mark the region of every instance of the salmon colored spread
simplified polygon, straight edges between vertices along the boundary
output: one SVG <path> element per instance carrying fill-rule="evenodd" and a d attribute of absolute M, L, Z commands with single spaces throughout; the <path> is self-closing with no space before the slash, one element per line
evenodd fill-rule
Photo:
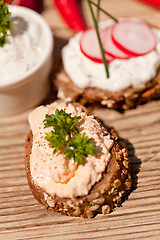
<path fill-rule="evenodd" d="M 90 190 L 95 183 L 101 180 L 102 174 L 105 170 L 111 156 L 109 152 L 113 144 L 113 140 L 110 139 L 110 136 L 100 124 L 94 117 L 93 115 L 88 115 L 82 108 L 73 106 L 71 103 L 62 103 L 54 102 L 53 104 L 46 106 L 41 106 L 34 110 L 29 116 L 29 121 L 31 129 L 33 133 L 33 139 L 32 152 L 30 158 L 30 164 L 31 174 L 35 184 L 41 187 L 48 193 L 52 195 L 56 194 L 57 196 L 65 198 L 70 198 L 87 195 Z M 85 133 L 87 137 L 92 139 L 95 143 L 96 150 L 95 151 L 95 156 L 90 156 L 84 157 L 84 160 L 82 164 L 75 163 L 73 159 L 67 159 L 65 155 L 61 153 L 57 152 L 56 154 L 53 154 L 54 149 L 49 146 L 49 142 L 45 138 L 46 133 L 51 131 L 53 129 L 52 127 L 44 128 L 44 124 L 43 122 L 46 114 L 54 114 L 56 109 L 66 109 L 66 113 L 72 113 L 72 117 L 77 116 L 81 116 L 81 119 L 75 124 L 81 134 Z"/>

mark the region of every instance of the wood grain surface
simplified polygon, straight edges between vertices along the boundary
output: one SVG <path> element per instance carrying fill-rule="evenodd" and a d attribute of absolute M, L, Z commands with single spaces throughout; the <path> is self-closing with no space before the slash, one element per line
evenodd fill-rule
<path fill-rule="evenodd" d="M 0 239 L 4 240 L 6 239 L 19 240 L 23 239 L 66 240 L 84 240 L 88 239 L 92 240 L 96 239 L 103 240 L 147 239 L 160 240 L 160 101 L 156 101 L 145 105 L 140 106 L 136 109 L 128 111 L 122 114 L 113 110 L 99 109 L 94 111 L 101 120 L 107 125 L 114 128 L 124 139 L 127 144 L 132 167 L 132 175 L 134 183 L 134 187 L 127 200 L 122 205 L 110 214 L 105 216 L 101 215 L 97 215 L 94 219 L 88 220 L 64 216 L 48 211 L 34 199 L 27 184 L 26 175 L 24 165 L 24 145 L 26 136 L 29 130 L 27 118 L 29 113 L 32 109 L 23 113 L 7 117 L 0 117 Z M 160 27 L 160 11 L 135 0 L 103 0 L 102 5 L 115 16 L 137 16 L 154 24 Z M 55 37 L 55 44 L 56 48 L 54 54 L 55 58 L 60 52 L 61 47 L 73 33 L 66 27 L 55 9 L 51 7 L 49 0 L 45 2 L 45 7 L 42 14 L 46 19 L 53 30 Z M 93 24 L 92 23 L 86 0 L 82 1 L 82 9 L 89 25 Z M 101 19 L 105 19 L 105 15 L 102 15 Z"/>

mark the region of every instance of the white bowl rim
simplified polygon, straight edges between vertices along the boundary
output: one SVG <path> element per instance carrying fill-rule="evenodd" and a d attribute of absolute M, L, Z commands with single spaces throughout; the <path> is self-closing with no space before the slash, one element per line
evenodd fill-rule
<path fill-rule="evenodd" d="M 45 38 L 47 42 L 45 50 L 37 64 L 31 68 L 28 72 L 24 74 L 19 77 L 13 79 L 11 78 L 12 79 L 6 82 L 8 83 L 2 82 L 0 80 L 0 89 L 4 89 L 21 82 L 26 79 L 34 73 L 44 64 L 48 57 L 52 54 L 54 45 L 53 35 L 51 30 L 48 24 L 42 16 L 38 13 L 31 9 L 21 6 L 13 6 L 9 5 L 9 9 L 12 13 L 13 11 L 18 13 L 19 11 L 22 13 L 28 13 L 28 14 L 33 16 L 33 18 L 36 18 L 37 22 L 39 22 L 42 28 L 45 32 Z"/>

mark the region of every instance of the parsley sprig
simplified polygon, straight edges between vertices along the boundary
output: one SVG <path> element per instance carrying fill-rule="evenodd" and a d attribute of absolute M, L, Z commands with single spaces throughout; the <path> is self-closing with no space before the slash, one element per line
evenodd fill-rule
<path fill-rule="evenodd" d="M 70 149 L 65 151 L 65 154 L 67 158 L 71 159 L 73 156 L 74 161 L 80 163 L 78 164 L 82 163 L 83 159 L 82 155 L 86 156 L 90 155 L 94 155 L 95 148 L 95 144 L 92 139 L 88 139 L 84 132 L 84 134 L 82 136 L 79 132 L 76 137 L 68 141 L 67 143 L 70 148 Z"/>
<path fill-rule="evenodd" d="M 45 119 L 44 122 L 45 128 L 49 127 L 53 127 L 53 131 L 52 129 L 48 134 L 47 132 L 45 138 L 49 143 L 49 144 L 53 149 L 54 147 L 54 153 L 58 152 L 59 151 L 64 153 L 68 159 L 69 159 L 73 158 L 75 162 L 79 163 L 80 165 L 83 161 L 83 157 L 86 156 L 90 155 L 94 155 L 95 149 L 95 144 L 92 139 L 88 139 L 86 135 L 85 134 L 81 135 L 75 125 L 77 121 L 81 120 L 81 116 L 72 117 L 70 113 L 66 113 L 65 109 L 63 110 L 64 109 L 59 110 L 57 109 L 54 114 L 49 115 L 47 114 Z"/>
<path fill-rule="evenodd" d="M 2 0 L 0 0 L 0 47 L 3 47 L 4 45 L 7 41 L 8 31 L 11 30 L 11 23 L 9 19 L 10 19 L 10 17 L 11 13 L 10 13 L 8 8 L 8 4 L 4 4 L 4 1 Z"/>

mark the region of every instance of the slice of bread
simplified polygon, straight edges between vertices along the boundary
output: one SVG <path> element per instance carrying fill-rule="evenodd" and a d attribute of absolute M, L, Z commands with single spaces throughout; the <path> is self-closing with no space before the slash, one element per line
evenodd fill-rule
<path fill-rule="evenodd" d="M 68 99 L 72 101 L 76 101 L 79 102 L 85 106 L 93 108 L 96 107 L 105 107 L 121 111 L 137 107 L 138 105 L 146 103 L 151 101 L 160 99 L 160 71 L 158 71 L 157 76 L 151 81 L 142 87 L 136 88 L 131 87 L 124 90 L 120 92 L 109 92 L 109 91 L 94 87 L 90 87 L 82 89 L 76 86 L 72 81 L 65 71 L 62 65 L 61 61 L 57 62 L 55 71 L 56 73 L 53 79 L 53 83 L 56 87 L 58 92 L 57 96 L 61 99 Z"/>
<path fill-rule="evenodd" d="M 72 216 L 78 217 L 89 218 L 94 217 L 97 213 L 108 214 L 115 206 L 120 206 L 128 194 L 131 188 L 131 171 L 130 164 L 127 151 L 124 143 L 120 140 L 118 136 L 114 130 L 107 130 L 101 126 L 104 130 L 104 134 L 110 135 L 110 137 L 113 141 L 113 145 L 110 150 L 111 157 L 107 166 L 99 182 L 95 183 L 92 187 L 88 194 L 84 196 L 80 196 L 72 198 L 63 198 L 56 195 L 52 195 L 47 192 L 35 183 L 31 174 L 30 165 L 30 158 L 32 149 L 33 135 L 31 130 L 27 138 L 25 147 L 26 151 L 25 163 L 28 181 L 31 190 L 34 196 L 37 200 L 48 208 L 56 212 L 60 212 L 67 215 Z"/>

